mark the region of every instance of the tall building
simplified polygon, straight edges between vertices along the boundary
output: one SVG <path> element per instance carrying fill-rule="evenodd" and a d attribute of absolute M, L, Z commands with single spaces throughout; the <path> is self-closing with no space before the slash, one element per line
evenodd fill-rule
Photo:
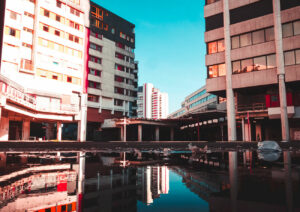
<path fill-rule="evenodd" d="M 90 28 L 88 34 L 89 41 L 88 62 L 88 77 L 87 81 L 88 101 L 88 113 L 87 117 L 88 125 L 88 137 L 92 137 L 95 132 L 99 130 L 105 119 L 118 118 L 126 116 L 129 117 L 136 116 L 137 83 L 138 79 L 137 72 L 137 62 L 135 62 L 135 56 L 134 52 L 135 46 L 135 25 L 127 21 L 111 12 L 96 4 L 91 2 L 90 19 Z"/>
<path fill-rule="evenodd" d="M 138 91 L 137 110 L 137 115 L 139 118 L 158 119 L 162 119 L 167 118 L 169 111 L 168 99 L 168 95 L 169 94 L 161 92 L 158 88 L 154 88 L 153 84 L 149 83 L 145 83 L 144 85 L 139 87 Z"/>
<path fill-rule="evenodd" d="M 251 1 L 229 0 L 206 0 L 204 11 L 206 23 L 205 41 L 207 45 L 206 63 L 207 67 L 207 91 L 223 97 L 227 96 L 227 108 L 229 112 L 228 119 L 230 124 L 229 129 L 229 138 L 234 134 L 235 126 L 235 119 L 241 127 L 244 140 L 288 139 L 287 135 L 290 131 L 291 139 L 299 140 L 300 130 L 300 97 L 300 29 L 300 1 L 290 0 L 271 0 Z M 281 121 L 283 126 L 290 126 L 290 129 L 281 128 Z"/>
<path fill-rule="evenodd" d="M 86 26 L 88 26 L 89 0 L 66 0 L 62 1 L 34 0 L 3 0 L 0 4 L 0 20 L 1 69 L 0 73 L 1 99 L 0 109 L 1 113 L 1 119 L 0 140 L 9 140 L 28 139 L 44 129 L 39 124 L 46 121 L 51 127 L 46 128 L 58 133 L 54 138 L 61 140 L 61 122 L 78 123 L 79 129 L 78 140 L 85 140 L 86 110 L 86 95 L 83 88 L 84 79 L 86 42 Z M 33 126 L 40 126 L 40 128 L 33 130 Z"/>
<path fill-rule="evenodd" d="M 199 89 L 188 95 L 181 104 L 181 108 L 175 111 L 168 116 L 170 118 L 177 118 L 181 117 L 190 113 L 197 112 L 205 111 L 211 109 L 215 109 L 217 108 L 218 100 L 217 96 L 214 95 L 206 92 L 206 86 L 204 86 Z"/>

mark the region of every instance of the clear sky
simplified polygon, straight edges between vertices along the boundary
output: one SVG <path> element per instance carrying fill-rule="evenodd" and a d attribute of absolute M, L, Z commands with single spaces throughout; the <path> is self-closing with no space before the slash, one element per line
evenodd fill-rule
<path fill-rule="evenodd" d="M 206 76 L 205 59 L 206 47 L 204 41 L 205 24 L 203 14 L 205 0 L 150 0 L 152 1 L 144 0 L 92 0 L 96 3 L 136 25 L 136 48 L 135 52 L 137 61 L 139 61 L 139 86 L 146 82 L 151 83 L 160 90 L 169 94 L 169 109 L 170 113 L 180 108 L 181 103 L 187 95 L 204 85 Z"/>

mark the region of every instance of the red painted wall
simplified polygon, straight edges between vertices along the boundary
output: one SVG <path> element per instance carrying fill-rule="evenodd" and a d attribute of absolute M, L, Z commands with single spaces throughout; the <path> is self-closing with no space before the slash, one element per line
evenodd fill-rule
<path fill-rule="evenodd" d="M 99 122 L 103 123 L 105 119 L 121 118 L 124 117 L 122 112 L 116 111 L 115 110 L 114 114 L 111 114 L 111 110 L 104 110 L 103 108 L 101 113 L 99 113 L 99 109 L 95 108 L 88 108 L 87 115 L 87 121 L 90 122 Z"/>

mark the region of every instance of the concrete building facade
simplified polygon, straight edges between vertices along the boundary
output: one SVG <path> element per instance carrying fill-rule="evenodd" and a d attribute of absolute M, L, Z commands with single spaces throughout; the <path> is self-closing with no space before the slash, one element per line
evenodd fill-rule
<path fill-rule="evenodd" d="M 85 141 L 86 111 L 87 96 L 83 89 L 86 42 L 85 33 L 88 25 L 89 1 L 66 0 L 62 1 L 30 0 L 5 0 L 1 2 L 0 25 L 1 65 L 0 80 L 1 90 L 0 94 L 1 100 L 0 107 L 1 115 L 0 140 L 26 140 L 32 137 L 41 137 L 47 139 L 61 139 L 62 122 L 78 124 L 78 140 Z M 46 133 L 42 135 L 36 135 L 45 129 Z"/>
<path fill-rule="evenodd" d="M 145 83 L 144 85 L 139 87 L 138 91 L 137 110 L 137 117 L 139 118 L 156 119 L 162 119 L 167 118 L 169 111 L 168 94 L 160 91 L 160 90 L 154 87 L 153 84 L 149 83 Z"/>
<path fill-rule="evenodd" d="M 89 40 L 88 45 L 89 50 L 88 53 L 87 76 L 88 76 L 86 85 L 88 94 L 88 113 L 87 117 L 88 125 L 88 137 L 92 139 L 99 130 L 101 130 L 101 125 L 105 119 L 136 116 L 137 84 L 138 77 L 137 72 L 138 70 L 134 52 L 135 46 L 135 25 L 127 21 L 98 5 L 91 2 L 90 19 L 90 27 L 88 35 Z"/>
<path fill-rule="evenodd" d="M 212 94 L 206 92 L 206 86 L 204 86 L 199 89 L 188 95 L 181 104 L 181 108 L 175 111 L 168 116 L 170 118 L 179 118 L 188 114 L 195 112 L 200 112 L 205 111 L 211 109 L 216 109 L 217 107 L 218 101 L 218 97 Z"/>
<path fill-rule="evenodd" d="M 228 127 L 229 140 L 235 140 L 236 122 L 242 126 L 243 140 L 264 140 L 268 139 L 281 140 L 289 140 L 289 133 L 291 140 L 299 140 L 300 130 L 299 120 L 300 116 L 299 98 L 300 90 L 300 80 L 299 76 L 300 70 L 300 12 L 300 2 L 291 0 L 260 0 L 243 1 L 231 0 L 207 0 L 204 10 L 204 14 L 206 21 L 205 41 L 207 45 L 206 65 L 207 69 L 207 91 L 222 97 L 227 97 Z"/>

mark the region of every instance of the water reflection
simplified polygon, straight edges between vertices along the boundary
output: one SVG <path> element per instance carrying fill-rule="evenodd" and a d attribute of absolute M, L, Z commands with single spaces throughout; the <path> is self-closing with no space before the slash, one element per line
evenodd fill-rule
<path fill-rule="evenodd" d="M 289 211 L 300 211 L 299 195 L 300 191 L 299 177 L 300 153 L 285 152 L 274 162 L 261 160 L 256 152 L 246 151 L 244 152 L 217 152 L 209 154 L 199 153 L 182 153 L 167 155 L 160 153 L 97 153 L 0 153 L 0 211 L 37 211 L 41 212 L 68 211 L 165 211 L 169 210 L 176 211 Z"/>

